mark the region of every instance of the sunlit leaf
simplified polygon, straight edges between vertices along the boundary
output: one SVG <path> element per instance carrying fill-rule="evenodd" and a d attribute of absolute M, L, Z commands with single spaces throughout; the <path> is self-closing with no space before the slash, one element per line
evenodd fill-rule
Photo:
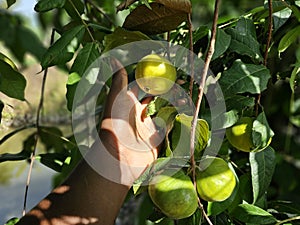
<path fill-rule="evenodd" d="M 186 157 L 189 158 L 190 156 L 190 139 L 192 117 L 184 114 L 178 114 L 175 118 L 174 125 L 171 134 L 171 148 L 173 152 L 174 156 Z M 198 119 L 197 124 L 195 138 L 195 158 L 198 159 L 201 157 L 201 151 L 204 150 L 207 145 L 209 138 L 209 127 L 206 121 L 202 119 Z"/>
<path fill-rule="evenodd" d="M 25 99 L 24 93 L 26 85 L 26 80 L 21 73 L 20 73 L 14 69 L 8 64 L 4 61 L 0 59 L 0 91 L 6 95 L 12 98 L 15 98 L 24 101 Z"/>
<path fill-rule="evenodd" d="M 258 224 L 262 225 L 267 224 L 271 224 L 276 222 L 276 219 L 268 212 L 256 206 L 249 204 L 241 204 L 237 206 L 231 214 L 232 216 L 242 222 L 247 223 Z"/>
<path fill-rule="evenodd" d="M 43 164 L 49 168 L 50 168 L 57 172 L 61 172 L 62 170 L 63 165 L 66 158 L 68 157 L 67 152 L 63 152 L 65 153 L 50 153 L 38 154 L 40 155 L 36 156 L 37 160 L 38 160 Z"/>
<path fill-rule="evenodd" d="M 254 149 L 261 150 L 268 146 L 269 145 L 271 140 L 274 135 L 274 133 L 270 127 L 268 123 L 267 119 L 264 112 L 261 112 L 256 118 L 253 123 L 252 132 L 252 140 L 255 147 L 254 148 Z"/>
<path fill-rule="evenodd" d="M 261 65 L 249 64 L 244 64 L 242 61 L 238 60 L 233 63 L 232 67 L 223 73 L 220 80 L 220 84 L 224 94 L 228 96 L 239 93 L 244 93 L 248 92 L 253 94 L 260 93 L 266 89 L 268 81 L 270 77 L 270 72 L 265 66 Z"/>
<path fill-rule="evenodd" d="M 262 60 L 262 56 L 260 52 L 260 45 L 256 38 L 255 26 L 254 25 L 252 20 L 244 18 L 241 18 L 237 23 L 236 27 L 227 29 L 226 31 L 230 36 L 231 34 L 231 43 L 229 47 L 230 50 L 237 53 L 242 55 L 246 55 L 256 60 Z"/>
<path fill-rule="evenodd" d="M 275 152 L 269 145 L 264 151 L 258 152 L 252 152 L 250 153 L 249 158 L 251 169 L 252 186 L 253 190 L 253 203 L 254 203 L 261 197 L 265 194 L 271 182 L 275 167 L 276 163 Z"/>
<path fill-rule="evenodd" d="M 173 158 L 167 157 L 161 157 L 157 159 L 143 172 L 143 174 L 134 182 L 133 187 L 134 194 L 136 195 L 141 193 L 147 189 L 147 185 L 149 180 L 156 172 L 173 165 L 181 167 L 185 166 L 187 163 L 187 161 L 182 159 Z"/>
<path fill-rule="evenodd" d="M 10 219 L 3 225 L 15 225 L 19 220 L 20 219 L 15 217 Z"/>
<path fill-rule="evenodd" d="M 85 31 L 85 27 L 82 25 L 73 28 L 64 33 L 48 50 L 44 55 L 41 61 L 42 68 L 44 69 L 47 67 L 55 65 L 60 65 L 65 63 L 72 59 L 74 51 L 74 49 L 69 47 L 72 43 L 70 42 L 74 41 L 78 44 L 81 40 L 83 36 Z"/>
<path fill-rule="evenodd" d="M 150 3 L 151 9 L 144 5 L 141 5 L 135 8 L 126 18 L 124 22 L 123 27 L 129 30 L 140 31 L 146 34 L 158 34 L 173 30 L 178 27 L 181 23 L 185 21 L 187 17 L 186 13 L 182 11 L 172 9 L 158 3 Z"/>
<path fill-rule="evenodd" d="M 288 31 L 281 39 L 279 43 L 278 50 L 280 53 L 283 52 L 293 43 L 299 38 L 300 30 L 300 26 L 298 26 Z"/>
<path fill-rule="evenodd" d="M 147 106 L 146 111 L 147 109 L 147 116 L 151 116 L 156 114 L 157 113 L 158 113 L 161 108 L 166 106 L 169 102 L 165 99 L 158 96 L 156 96 Z"/>
<path fill-rule="evenodd" d="M 274 23 L 273 21 L 274 28 L 274 32 L 280 28 L 283 24 L 285 24 L 292 14 L 292 10 L 289 8 L 288 7 L 284 8 L 284 9 L 277 12 L 273 13 L 273 17 Z"/>
<path fill-rule="evenodd" d="M 7 56 L 0 52 L 0 60 L 1 60 L 5 62 L 11 66 L 12 68 L 13 69 L 17 71 L 18 69 L 14 62 Z"/>
<path fill-rule="evenodd" d="M 86 70 L 100 55 L 99 47 L 98 43 L 95 43 L 91 42 L 93 43 L 88 43 L 79 51 L 77 56 L 74 61 L 70 70 L 71 74 L 73 72 L 77 72 L 80 76 L 84 76 L 83 75 Z"/>

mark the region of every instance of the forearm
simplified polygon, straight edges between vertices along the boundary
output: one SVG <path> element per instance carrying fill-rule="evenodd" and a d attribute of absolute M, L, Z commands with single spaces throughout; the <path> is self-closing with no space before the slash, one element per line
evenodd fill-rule
<path fill-rule="evenodd" d="M 75 224 L 91 224 L 108 225 L 113 224 L 116 217 L 129 189 L 129 187 L 109 181 L 101 176 L 88 166 L 89 165 L 83 160 L 77 167 L 66 181 L 52 192 L 24 217 L 19 221 L 18 225 L 33 225 L 37 224 L 58 225 L 66 224 L 70 225 Z"/>

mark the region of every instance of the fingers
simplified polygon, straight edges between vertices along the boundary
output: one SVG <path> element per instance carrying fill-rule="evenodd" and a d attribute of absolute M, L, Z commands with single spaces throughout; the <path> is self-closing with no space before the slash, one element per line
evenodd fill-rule
<path fill-rule="evenodd" d="M 108 96 L 105 109 L 104 112 L 104 117 L 109 117 L 111 114 L 112 106 L 116 98 L 122 91 L 125 93 L 128 82 L 128 76 L 126 71 L 122 64 L 116 59 L 112 58 L 111 61 L 111 66 L 113 71 L 115 72 L 112 78 L 112 83 Z"/>

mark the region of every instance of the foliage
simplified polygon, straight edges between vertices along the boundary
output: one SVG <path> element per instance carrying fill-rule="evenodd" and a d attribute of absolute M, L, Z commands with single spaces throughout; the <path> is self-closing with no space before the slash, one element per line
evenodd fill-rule
<path fill-rule="evenodd" d="M 149 104 L 148 113 L 153 117 L 160 117 L 168 124 L 165 144 L 160 157 L 135 183 L 133 191 L 136 195 L 141 194 L 146 200 L 141 203 L 141 209 L 133 219 L 139 224 L 208 224 L 209 220 L 204 218 L 208 215 L 212 224 L 299 224 L 300 210 L 300 182 L 294 174 L 299 174 L 300 150 L 300 87 L 300 1 L 273 1 L 272 19 L 273 23 L 272 36 L 268 45 L 268 35 L 270 31 L 268 25 L 270 9 L 267 2 L 237 1 L 224 1 L 221 6 L 214 54 L 210 66 L 223 92 L 226 108 L 224 115 L 225 121 L 217 131 L 221 132 L 235 124 L 244 115 L 255 119 L 252 131 L 252 137 L 257 146 L 264 146 L 262 151 L 248 153 L 237 151 L 225 137 L 217 156 L 227 161 L 236 174 L 238 185 L 231 197 L 221 202 L 208 202 L 202 199 L 198 209 L 191 217 L 174 221 L 154 209 L 153 203 L 147 198 L 147 190 L 143 185 L 158 171 L 165 167 L 183 167 L 185 172 L 191 177 L 192 164 L 188 161 L 182 160 L 189 154 L 190 124 L 191 119 L 184 114 L 176 115 L 174 108 L 157 98 Z M 31 54 L 40 64 L 45 77 L 49 68 L 54 66 L 68 73 L 66 100 L 71 111 L 77 85 L 92 62 L 104 53 L 121 45 L 140 40 L 164 40 L 168 31 L 168 42 L 192 49 L 202 60 L 206 56 L 211 35 L 211 24 L 214 6 L 211 1 L 168 0 L 138 1 L 126 8 L 118 5 L 118 11 L 125 11 L 129 15 L 123 16 L 116 14 L 115 6 L 111 1 L 75 0 L 39 0 L 34 8 L 45 37 L 39 37 L 27 27 L 20 16 L 11 13 L 8 9 L 0 9 L 0 40 L 9 51 L 10 57 L 0 53 L 0 90 L 3 94 L 20 101 L 25 101 L 26 80 L 16 65 L 27 66 L 24 60 L 25 54 Z M 26 124 L 0 139 L 0 144 L 10 141 L 10 137 L 25 129 L 36 127 L 35 132 L 24 141 L 23 148 L 17 153 L 4 152 L 0 156 L 0 162 L 23 160 L 28 160 L 34 151 L 41 163 L 61 173 L 56 183 L 65 177 L 81 158 L 73 135 L 65 137 L 57 125 L 51 126 L 40 125 L 38 119 L 35 124 Z M 203 99 L 196 129 L 196 144 L 195 159 L 198 164 L 204 148 L 214 146 L 213 140 L 209 140 L 211 121 L 208 100 Z M 178 70 L 179 83 L 188 93 L 190 79 Z M 188 16 L 192 12 L 192 21 L 194 25 L 192 33 L 192 47 L 190 41 Z M 47 152 L 35 152 L 36 141 L 43 143 Z M 100 109 L 104 102 L 106 93 L 96 101 Z M 180 144 L 187 152 L 172 152 Z M 178 144 L 178 138 L 181 131 L 186 142 Z M 194 85 L 193 100 L 196 101 L 198 85 Z M 7 0 L 7 8 L 11 7 L 17 1 Z M 52 39 L 50 45 L 44 45 L 43 38 Z M 7 102 L 1 101 L 0 110 L 2 111 Z M 214 87 L 207 81 L 207 89 Z M 272 143 L 267 143 L 272 135 Z"/>

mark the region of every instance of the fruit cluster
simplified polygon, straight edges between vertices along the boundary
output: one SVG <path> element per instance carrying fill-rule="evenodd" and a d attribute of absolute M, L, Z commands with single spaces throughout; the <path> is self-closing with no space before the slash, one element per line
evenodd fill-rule
<path fill-rule="evenodd" d="M 219 157 L 211 156 L 202 156 L 203 149 L 207 146 L 209 137 L 209 127 L 206 121 L 198 119 L 195 138 L 197 140 L 195 145 L 194 158 L 198 160 L 195 168 L 175 166 L 161 168 L 153 173 L 149 178 L 148 193 L 152 201 L 161 212 L 171 219 L 181 219 L 189 217 L 194 214 L 198 207 L 199 202 L 199 198 L 208 202 L 222 202 L 234 196 L 235 190 L 237 188 L 238 178 L 230 163 Z M 161 95 L 169 91 L 172 87 L 176 79 L 176 69 L 168 60 L 161 56 L 155 54 L 151 54 L 141 59 L 136 67 L 135 74 L 136 81 L 140 88 L 145 92 L 152 95 Z M 273 134 L 260 130 L 271 130 L 269 129 L 261 129 L 262 126 L 268 126 L 263 114 L 255 118 L 243 116 L 232 126 L 226 128 L 226 137 L 228 141 L 233 149 L 246 152 L 261 151 L 270 144 Z M 189 147 L 190 134 L 192 117 L 184 114 L 178 114 L 174 116 L 174 110 L 170 110 L 170 105 L 169 108 L 155 109 L 158 113 L 155 115 L 164 114 L 166 123 L 172 121 L 171 130 L 168 131 L 166 138 L 172 139 L 167 141 L 167 149 L 171 149 L 172 153 L 166 157 L 176 156 L 180 158 L 190 156 Z M 181 137 L 184 141 L 180 142 L 178 133 L 181 133 Z M 191 170 L 195 172 L 194 183 Z M 170 121 L 171 114 L 173 116 Z"/>

